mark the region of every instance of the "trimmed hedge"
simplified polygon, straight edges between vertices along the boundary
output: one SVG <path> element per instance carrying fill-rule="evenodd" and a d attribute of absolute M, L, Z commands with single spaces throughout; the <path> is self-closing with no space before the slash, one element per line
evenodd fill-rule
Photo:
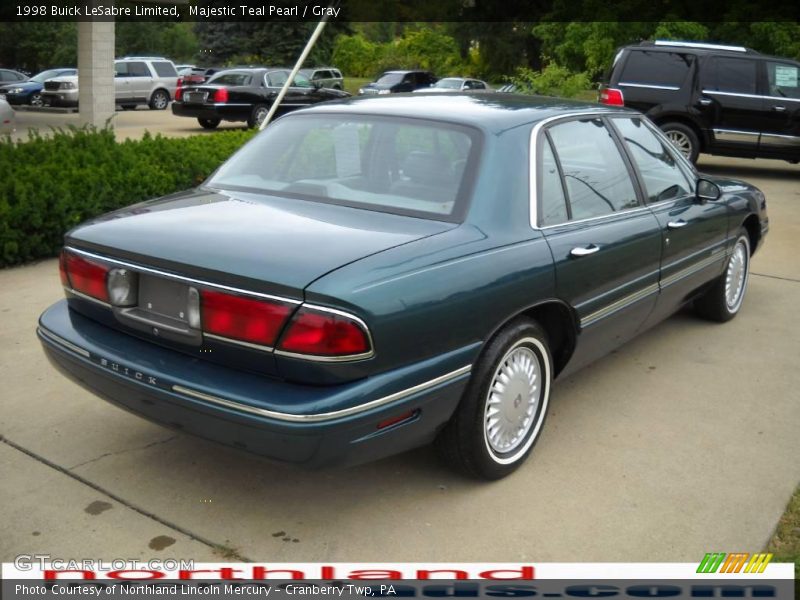
<path fill-rule="evenodd" d="M 46 138 L 32 132 L 27 141 L 0 140 L 0 267 L 56 255 L 63 243 L 63 234 L 74 226 L 94 216 L 144 200 L 194 187 L 203 181 L 226 159 L 255 133 L 244 130 L 224 131 L 184 138 L 167 138 L 147 133 L 142 139 L 117 142 L 112 129 L 72 128 L 55 131 Z"/>

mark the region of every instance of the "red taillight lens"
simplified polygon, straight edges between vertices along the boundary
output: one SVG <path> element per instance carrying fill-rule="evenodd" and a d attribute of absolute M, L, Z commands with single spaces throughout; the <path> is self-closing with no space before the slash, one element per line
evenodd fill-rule
<path fill-rule="evenodd" d="M 603 88 L 600 90 L 599 99 L 600 103 L 613 106 L 624 106 L 624 98 L 621 90 L 610 88 Z"/>
<path fill-rule="evenodd" d="M 174 100 L 177 101 L 181 101 L 182 99 L 183 92 L 183 88 L 179 86 L 176 90 L 174 96 Z"/>
<path fill-rule="evenodd" d="M 62 260 L 66 271 L 62 276 L 62 282 L 66 279 L 69 286 L 74 290 L 105 302 L 109 301 L 107 285 L 107 276 L 110 268 L 100 264 L 83 258 L 69 252 L 64 252 Z"/>
<path fill-rule="evenodd" d="M 353 319 L 334 313 L 325 312 L 307 308 L 301 308 L 292 320 L 280 343 L 279 349 L 284 351 L 301 354 L 324 356 L 341 356 L 365 354 L 371 351 L 370 341 L 367 333 L 363 326 Z"/>
<path fill-rule="evenodd" d="M 228 101 L 228 90 L 225 88 L 220 88 L 215 91 L 213 96 L 214 102 L 225 103 Z"/>
<path fill-rule="evenodd" d="M 184 79 L 183 77 L 179 77 L 177 80 L 177 86 L 178 88 L 182 87 Z"/>
<path fill-rule="evenodd" d="M 204 290 L 200 292 L 201 298 L 202 328 L 204 332 L 234 339 L 271 347 L 292 309 L 291 304 L 265 300 L 258 300 L 215 291 Z"/>

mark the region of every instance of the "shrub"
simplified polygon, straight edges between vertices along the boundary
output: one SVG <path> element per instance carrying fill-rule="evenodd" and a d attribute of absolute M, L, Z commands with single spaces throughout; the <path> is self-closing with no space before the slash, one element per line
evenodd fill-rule
<path fill-rule="evenodd" d="M 566 68 L 552 63 L 539 72 L 524 68 L 520 68 L 512 81 L 521 92 L 568 98 L 574 98 L 590 87 L 590 78 L 585 72 L 571 72 Z"/>
<path fill-rule="evenodd" d="M 7 266 L 54 255 L 59 251 L 66 231 L 85 220 L 117 208 L 198 185 L 254 133 L 247 131 L 225 131 L 179 139 L 146 134 L 142 140 L 117 142 L 112 129 L 71 128 L 55 131 L 47 138 L 31 132 L 27 141 L 0 140 L 0 267 Z"/>

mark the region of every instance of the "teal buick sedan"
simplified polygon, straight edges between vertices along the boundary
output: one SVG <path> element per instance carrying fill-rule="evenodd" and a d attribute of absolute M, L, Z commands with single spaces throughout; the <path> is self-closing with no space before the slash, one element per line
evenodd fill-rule
<path fill-rule="evenodd" d="M 745 182 L 702 176 L 648 119 L 635 112 L 590 104 L 526 96 L 409 94 L 359 98 L 314 106 L 279 118 L 240 150 L 198 188 L 112 212 L 68 232 L 59 265 L 66 297 L 42 314 L 37 333 L 52 364 L 92 392 L 121 407 L 160 424 L 278 460 L 317 467 L 362 463 L 435 441 L 447 461 L 470 475 L 490 480 L 506 476 L 526 461 L 542 431 L 555 380 L 589 363 L 690 303 L 704 317 L 726 322 L 742 310 L 751 257 L 763 241 L 769 225 L 763 193 Z"/>

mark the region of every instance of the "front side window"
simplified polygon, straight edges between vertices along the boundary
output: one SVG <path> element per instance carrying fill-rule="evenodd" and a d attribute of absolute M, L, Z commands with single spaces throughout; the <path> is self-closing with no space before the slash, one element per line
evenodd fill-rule
<path fill-rule="evenodd" d="M 755 60 L 738 58 L 714 57 L 705 65 L 701 83 L 704 90 L 744 94 L 756 94 L 756 70 L 757 64 Z"/>
<path fill-rule="evenodd" d="M 478 132 L 466 127 L 417 120 L 345 115 L 310 116 L 285 117 L 275 122 L 221 167 L 208 183 L 211 187 L 259 192 L 388 212 L 445 220 L 455 220 L 463 212 L 466 174 L 473 172 L 466 166 L 476 160 Z"/>
<path fill-rule="evenodd" d="M 615 141 L 601 118 L 587 118 L 558 124 L 548 129 L 562 170 L 572 219 L 578 220 L 607 215 L 638 206 L 638 200 L 629 172 Z"/>
<path fill-rule="evenodd" d="M 800 66 L 787 63 L 782 63 L 767 61 L 767 71 L 770 96 L 800 99 Z"/>
<path fill-rule="evenodd" d="M 282 71 L 276 71 L 270 72 L 267 76 L 269 87 L 282 87 L 286 82 L 288 78 L 288 72 Z"/>
<path fill-rule="evenodd" d="M 639 118 L 616 118 L 612 121 L 618 129 L 641 175 L 646 191 L 648 202 L 655 203 L 685 196 L 691 194 L 691 187 L 684 174 L 666 145 Z"/>

